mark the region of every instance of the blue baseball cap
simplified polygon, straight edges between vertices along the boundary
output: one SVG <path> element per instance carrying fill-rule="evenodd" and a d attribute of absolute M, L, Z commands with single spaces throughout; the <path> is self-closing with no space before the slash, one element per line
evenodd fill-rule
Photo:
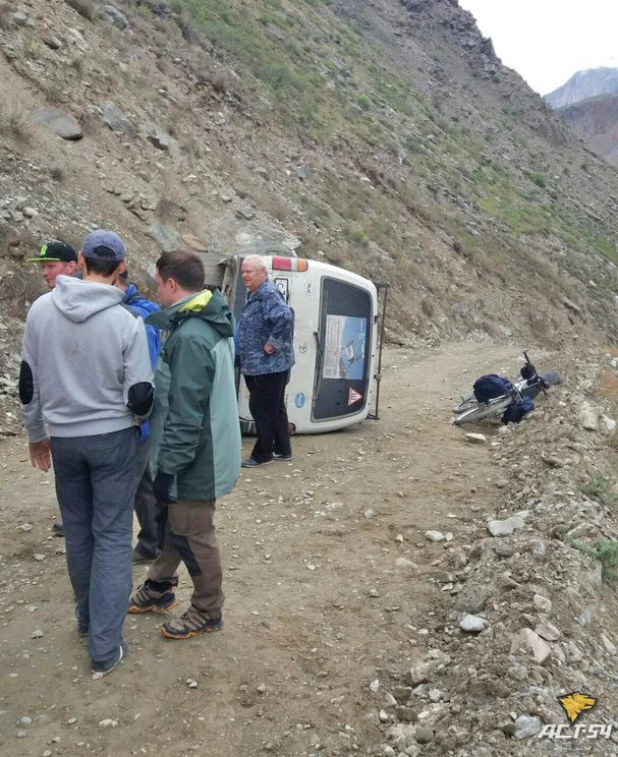
<path fill-rule="evenodd" d="M 114 231 L 100 229 L 94 231 L 87 235 L 82 244 L 81 251 L 82 255 L 86 258 L 119 263 L 125 259 L 126 252 L 124 242 Z"/>

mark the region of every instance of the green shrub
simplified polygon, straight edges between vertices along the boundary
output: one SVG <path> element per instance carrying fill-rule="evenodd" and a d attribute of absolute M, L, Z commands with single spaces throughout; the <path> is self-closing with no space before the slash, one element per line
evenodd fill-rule
<path fill-rule="evenodd" d="M 139 15 L 146 20 L 150 21 L 154 21 L 155 16 L 151 9 L 146 5 L 140 4 L 137 9 Z"/>
<path fill-rule="evenodd" d="M 546 177 L 542 174 L 538 172 L 533 172 L 530 176 L 531 181 L 539 187 L 543 189 L 547 188 L 547 181 Z"/>
<path fill-rule="evenodd" d="M 594 500 L 606 504 L 610 504 L 616 502 L 616 495 L 611 492 L 612 481 L 601 472 L 595 472 L 589 476 L 587 480 L 581 484 L 579 488 L 581 493 Z"/>
<path fill-rule="evenodd" d="M 608 539 L 599 541 L 592 548 L 578 541 L 573 541 L 570 545 L 592 558 L 601 562 L 603 579 L 608 582 L 612 582 L 618 579 L 618 541 Z"/>
<path fill-rule="evenodd" d="M 352 227 L 347 230 L 347 234 L 350 240 L 355 243 L 361 245 L 367 244 L 367 237 L 364 231 L 359 227 Z"/>

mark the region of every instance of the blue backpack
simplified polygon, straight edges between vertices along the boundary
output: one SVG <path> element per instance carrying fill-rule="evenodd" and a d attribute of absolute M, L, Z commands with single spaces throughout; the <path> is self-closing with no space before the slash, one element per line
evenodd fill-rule
<path fill-rule="evenodd" d="M 479 403 L 485 403 L 492 399 L 496 398 L 509 393 L 513 387 L 512 383 L 508 379 L 495 374 L 488 374 L 482 376 L 476 380 L 473 386 L 474 396 Z"/>
<path fill-rule="evenodd" d="M 502 424 L 506 425 L 511 422 L 514 423 L 519 423 L 525 415 L 534 409 L 534 405 L 532 400 L 529 396 L 524 396 L 518 401 L 513 403 L 506 408 L 501 420 Z"/>

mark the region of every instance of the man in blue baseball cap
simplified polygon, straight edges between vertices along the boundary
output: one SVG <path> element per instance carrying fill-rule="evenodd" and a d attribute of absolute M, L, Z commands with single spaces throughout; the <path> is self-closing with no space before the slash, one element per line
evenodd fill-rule
<path fill-rule="evenodd" d="M 124 294 L 113 285 L 125 266 L 125 245 L 116 233 L 100 229 L 85 237 L 78 260 L 83 280 L 59 274 L 55 288 L 34 302 L 28 313 L 24 335 L 19 384 L 19 391 L 32 465 L 46 471 L 54 467 L 56 492 L 65 528 L 67 568 L 76 599 L 77 631 L 87 638 L 92 672 L 100 676 L 111 672 L 126 654 L 121 633 L 132 586 L 132 531 L 135 484 L 135 422 L 148 416 L 154 398 L 153 376 L 144 324 L 123 306 Z"/>

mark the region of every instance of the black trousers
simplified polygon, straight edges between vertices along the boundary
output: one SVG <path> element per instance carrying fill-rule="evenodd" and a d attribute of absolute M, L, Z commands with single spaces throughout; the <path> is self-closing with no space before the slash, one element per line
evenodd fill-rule
<path fill-rule="evenodd" d="M 157 502 L 153 489 L 153 480 L 149 463 L 150 445 L 150 439 L 136 444 L 136 452 L 135 456 L 137 484 L 134 507 L 140 526 L 140 531 L 137 538 L 136 551 L 144 557 L 156 557 L 163 547 L 165 528 L 165 522 L 161 523 L 161 511 L 167 507 Z"/>
<path fill-rule="evenodd" d="M 285 388 L 289 378 L 289 371 L 253 376 L 245 376 L 246 384 L 250 394 L 249 407 L 256 424 L 257 439 L 252 452 L 251 457 L 260 463 L 273 458 L 273 452 L 282 455 L 291 455 L 291 448 L 287 412 L 285 406 Z"/>

